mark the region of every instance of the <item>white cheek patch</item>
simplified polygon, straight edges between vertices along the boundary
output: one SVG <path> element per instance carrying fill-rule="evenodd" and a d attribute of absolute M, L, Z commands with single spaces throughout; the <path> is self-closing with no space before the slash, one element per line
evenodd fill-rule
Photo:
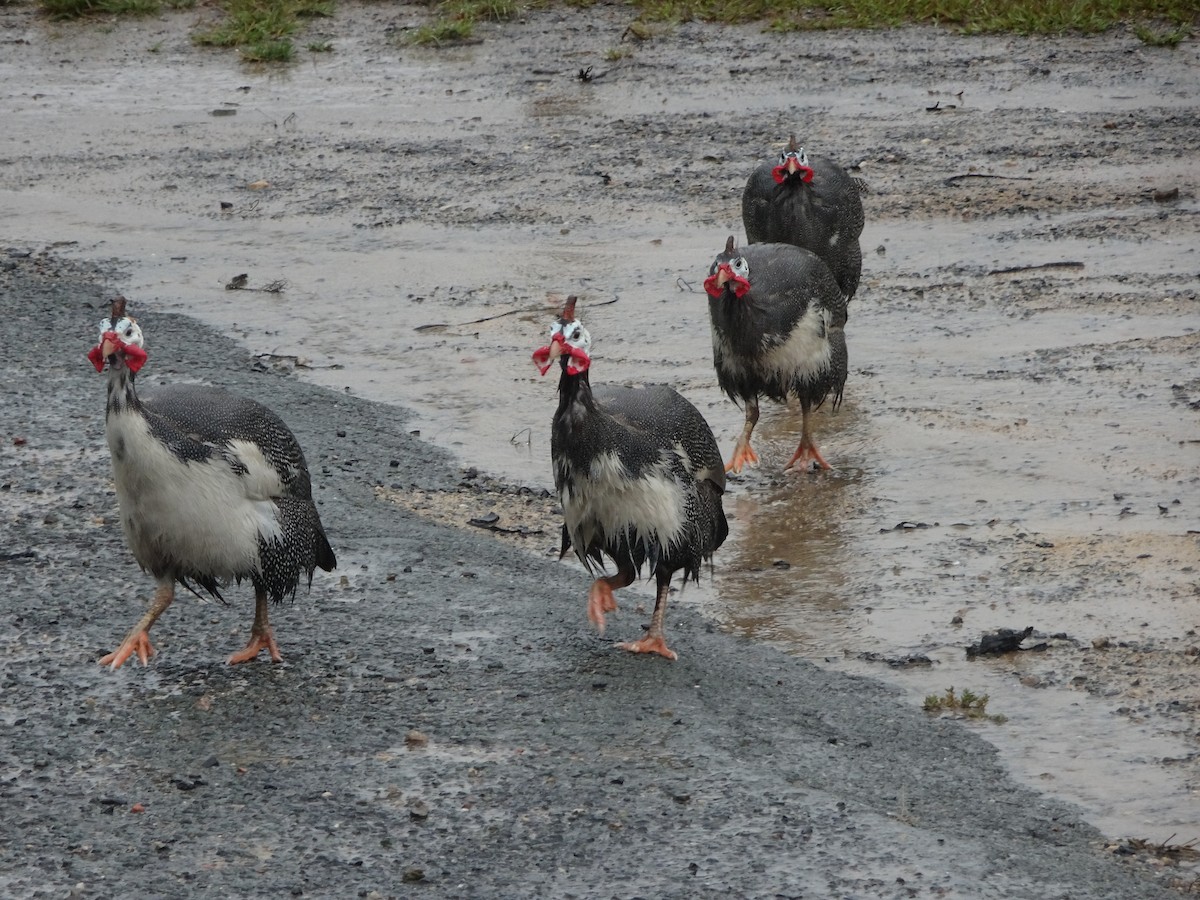
<path fill-rule="evenodd" d="M 126 317 L 119 320 L 114 324 L 110 319 L 101 320 L 100 327 L 101 340 L 104 333 L 111 330 L 117 334 L 123 343 L 144 349 L 144 337 L 140 328 L 132 318 Z"/>

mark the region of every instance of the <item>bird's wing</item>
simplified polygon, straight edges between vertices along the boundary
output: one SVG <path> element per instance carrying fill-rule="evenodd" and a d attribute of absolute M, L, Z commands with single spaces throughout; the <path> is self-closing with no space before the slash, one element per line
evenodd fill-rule
<path fill-rule="evenodd" d="M 752 173 L 748 179 L 742 195 L 742 211 L 743 223 L 747 236 L 747 242 L 751 244 L 767 240 L 770 211 L 776 187 L 772 174 L 772 164 L 768 162 L 759 165 Z"/>
<path fill-rule="evenodd" d="M 304 455 L 295 437 L 274 412 L 253 400 L 214 387 L 191 384 L 160 386 L 145 393 L 142 400 L 155 434 L 183 459 L 203 459 L 219 454 L 239 476 L 246 480 L 250 494 L 274 495 L 280 492 L 292 496 L 311 497 L 311 489 Z"/>
<path fill-rule="evenodd" d="M 696 408 L 673 389 L 665 385 L 654 385 L 635 387 L 605 385 L 595 389 L 595 395 L 603 410 L 618 424 L 639 437 L 637 457 L 648 463 L 661 460 L 663 451 L 677 455 L 685 471 L 695 479 L 711 481 L 720 491 L 724 491 L 725 481 L 724 464 L 710 427 Z"/>

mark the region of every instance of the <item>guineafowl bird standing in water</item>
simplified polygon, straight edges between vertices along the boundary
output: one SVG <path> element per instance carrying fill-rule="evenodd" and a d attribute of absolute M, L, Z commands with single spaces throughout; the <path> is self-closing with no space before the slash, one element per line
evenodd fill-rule
<path fill-rule="evenodd" d="M 762 162 L 749 177 L 742 196 L 742 218 L 749 243 L 787 243 L 810 250 L 827 265 L 847 300 L 855 296 L 861 276 L 862 256 L 859 239 L 864 226 L 864 214 L 860 194 L 866 191 L 865 182 L 850 176 L 841 166 L 829 159 L 809 154 L 797 145 L 794 134 L 776 162 Z"/>
<path fill-rule="evenodd" d="M 803 417 L 801 441 L 785 469 L 807 470 L 813 464 L 824 469 L 831 468 L 816 447 L 811 431 L 811 413 L 832 393 L 834 407 L 839 404 L 847 375 L 846 300 L 826 265 L 810 251 L 785 243 L 752 244 L 738 250 L 733 235 L 713 262 L 704 285 L 709 297 L 714 362 L 720 387 L 731 399 L 745 406 L 745 424 L 726 469 L 736 473 L 759 460 L 749 441 L 759 417 L 760 396 L 784 403 L 791 396 L 800 402 Z"/>

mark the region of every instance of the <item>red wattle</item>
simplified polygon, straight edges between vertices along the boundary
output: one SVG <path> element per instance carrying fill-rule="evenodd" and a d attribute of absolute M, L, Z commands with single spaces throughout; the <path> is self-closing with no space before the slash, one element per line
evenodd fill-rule
<path fill-rule="evenodd" d="M 587 370 L 590 366 L 590 358 L 586 354 L 579 350 L 572 348 L 570 355 L 570 361 L 567 366 L 567 373 L 570 375 L 577 375 Z"/>
<path fill-rule="evenodd" d="M 716 272 L 705 279 L 704 286 L 707 293 L 714 298 L 720 298 L 726 290 L 732 285 L 732 289 L 736 297 L 740 299 L 749 291 L 751 286 L 747 280 L 733 273 L 728 264 L 721 264 Z M 722 271 L 728 276 L 724 285 L 718 284 L 718 277 Z"/>
<path fill-rule="evenodd" d="M 111 345 L 111 353 L 120 353 L 125 364 L 131 372 L 136 373 L 146 362 L 148 354 L 144 349 L 138 346 L 124 343 L 115 331 L 106 331 L 101 336 L 101 342 L 88 353 L 88 358 L 93 364 L 98 372 L 103 371 L 105 360 L 104 349 L 106 345 Z"/>
<path fill-rule="evenodd" d="M 534 351 L 531 358 L 543 377 L 548 371 L 552 364 L 549 357 L 550 353 L 550 347 L 546 346 Z"/>
<path fill-rule="evenodd" d="M 131 372 L 135 373 L 139 371 L 146 361 L 148 354 L 143 348 L 132 345 L 124 345 L 122 348 L 124 355 L 124 362 Z"/>
<path fill-rule="evenodd" d="M 774 181 L 778 184 L 782 184 L 787 178 L 790 173 L 786 165 L 782 165 L 772 168 L 772 174 Z M 810 183 L 813 178 L 813 171 L 811 167 L 800 167 L 795 171 L 801 174 L 801 180 L 805 183 Z"/>

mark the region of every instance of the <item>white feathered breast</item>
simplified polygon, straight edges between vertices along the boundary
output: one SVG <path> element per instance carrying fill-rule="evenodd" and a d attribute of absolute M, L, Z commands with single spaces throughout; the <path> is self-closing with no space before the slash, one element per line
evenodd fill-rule
<path fill-rule="evenodd" d="M 828 338 L 829 314 L 825 309 L 810 307 L 788 336 L 786 341 L 763 354 L 760 365 L 763 369 L 784 372 L 793 372 L 803 375 L 817 376 L 830 366 L 831 350 Z"/>
<path fill-rule="evenodd" d="M 785 341 L 752 357 L 744 356 L 734 349 L 727 337 L 722 331 L 714 328 L 712 336 L 714 346 L 726 371 L 735 376 L 781 374 L 786 377 L 813 378 L 830 368 L 832 356 L 828 336 L 830 313 L 821 307 L 810 307 L 797 323 Z"/>
<path fill-rule="evenodd" d="M 109 415 L 107 429 L 122 523 L 130 548 L 141 565 L 149 568 L 166 557 L 191 570 L 228 578 L 257 570 L 259 537 L 272 541 L 283 539 L 274 499 L 283 489 L 278 475 L 255 444 L 244 441 L 231 442 L 229 449 L 248 470 L 239 476 L 219 452 L 202 461 L 184 462 L 152 435 L 145 419 L 136 413 L 119 412 Z"/>
<path fill-rule="evenodd" d="M 587 473 L 576 473 L 565 481 L 560 498 L 564 512 L 564 520 L 573 543 L 578 548 L 588 548 L 597 537 L 612 539 L 636 531 L 643 540 L 656 541 L 665 547 L 674 544 L 680 537 L 684 523 L 684 489 L 673 476 L 666 458 L 670 451 L 663 450 L 663 462 L 647 470 L 641 477 L 632 477 L 616 452 L 606 452 L 594 457 Z"/>

